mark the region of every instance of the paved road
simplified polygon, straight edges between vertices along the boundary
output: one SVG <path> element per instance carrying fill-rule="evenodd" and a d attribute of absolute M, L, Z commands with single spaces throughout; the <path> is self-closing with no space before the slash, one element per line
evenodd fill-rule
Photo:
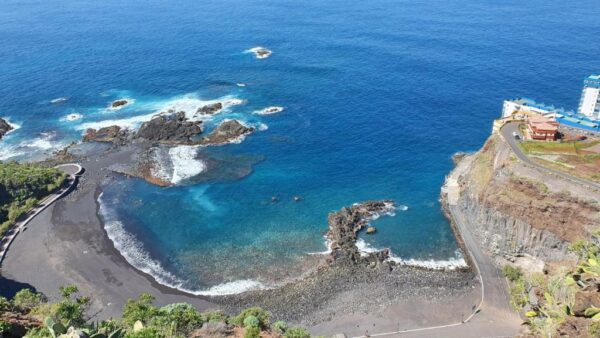
<path fill-rule="evenodd" d="M 570 181 L 575 182 L 584 186 L 592 187 L 596 189 L 600 189 L 600 184 L 589 180 L 573 176 L 555 169 L 545 167 L 536 162 L 526 155 L 521 149 L 517 143 L 521 141 L 515 139 L 512 133 L 517 133 L 522 140 L 523 136 L 518 128 L 520 123 L 516 122 L 511 122 L 502 127 L 500 131 L 504 138 L 511 147 L 516 156 L 523 162 L 539 169 L 540 170 L 548 172 Z"/>
<path fill-rule="evenodd" d="M 67 174 L 67 184 L 60 189 L 45 198 L 37 205 L 30 210 L 25 214 L 26 218 L 23 220 L 18 222 L 12 226 L 2 238 L 0 241 L 0 264 L 1 264 L 10 246 L 13 242 L 17 235 L 23 231 L 28 223 L 36 217 L 40 213 L 53 203 L 70 192 L 74 187 L 77 182 L 77 176 L 82 173 L 83 169 L 79 164 L 65 164 L 55 167 Z"/>

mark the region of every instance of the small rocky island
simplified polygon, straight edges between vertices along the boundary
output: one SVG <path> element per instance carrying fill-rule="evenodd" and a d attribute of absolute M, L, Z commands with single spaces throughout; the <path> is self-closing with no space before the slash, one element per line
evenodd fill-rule
<path fill-rule="evenodd" d="M 120 99 L 113 101 L 110 105 L 111 108 L 116 109 L 120 108 L 130 103 L 127 99 Z"/>

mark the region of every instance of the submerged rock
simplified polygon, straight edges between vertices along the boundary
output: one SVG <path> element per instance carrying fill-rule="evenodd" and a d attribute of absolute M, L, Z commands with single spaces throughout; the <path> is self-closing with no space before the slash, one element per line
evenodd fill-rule
<path fill-rule="evenodd" d="M 142 138 L 149 141 L 176 144 L 192 144 L 193 142 L 192 138 L 202 133 L 202 121 L 189 121 L 186 117 L 186 113 L 182 111 L 175 114 L 165 115 L 160 115 L 141 125 L 135 136 L 137 138 Z"/>
<path fill-rule="evenodd" d="M 373 234 L 377 233 L 377 229 L 375 227 L 371 226 L 369 226 L 366 231 L 367 234 Z"/>
<path fill-rule="evenodd" d="M 0 138 L 1 140 L 3 136 L 10 131 L 14 129 L 7 121 L 1 118 L 0 119 Z"/>
<path fill-rule="evenodd" d="M 243 125 L 240 121 L 236 120 L 228 120 L 223 122 L 217 127 L 208 135 L 201 140 L 200 140 L 199 144 L 204 144 L 206 145 L 211 144 L 215 145 L 219 144 L 223 144 L 235 142 L 241 140 L 245 136 L 251 133 L 256 129 Z"/>

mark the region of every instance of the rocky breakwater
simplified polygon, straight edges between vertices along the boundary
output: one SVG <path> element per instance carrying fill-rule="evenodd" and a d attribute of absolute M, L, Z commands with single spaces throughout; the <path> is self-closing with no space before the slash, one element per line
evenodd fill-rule
<path fill-rule="evenodd" d="M 14 129 L 15 128 L 11 125 L 5 120 L 1 118 L 0 119 L 0 140 L 2 139 L 5 134 Z"/>
<path fill-rule="evenodd" d="M 386 261 L 389 257 L 389 249 L 368 253 L 361 253 L 356 245 L 357 239 L 359 232 L 369 226 L 369 222 L 375 218 L 383 214 L 389 214 L 395 210 L 394 201 L 388 200 L 383 201 L 368 201 L 355 204 L 350 207 L 345 207 L 337 212 L 331 213 L 328 217 L 329 229 L 326 235 L 331 251 L 330 258 L 330 262 L 335 265 L 349 265 L 364 264 L 375 266 Z"/>
<path fill-rule="evenodd" d="M 453 205 L 453 210 L 463 214 L 466 219 L 470 220 L 471 229 L 488 253 L 496 257 L 500 264 L 505 264 L 506 260 L 513 261 L 532 259 L 540 264 L 574 258 L 568 248 L 576 240 L 589 238 L 590 234 L 600 227 L 600 192 L 519 161 L 506 141 L 498 135 L 492 135 L 478 153 L 456 157 L 457 166 L 447 178 L 446 184 L 442 191 L 442 200 L 447 211 L 449 205 Z"/>

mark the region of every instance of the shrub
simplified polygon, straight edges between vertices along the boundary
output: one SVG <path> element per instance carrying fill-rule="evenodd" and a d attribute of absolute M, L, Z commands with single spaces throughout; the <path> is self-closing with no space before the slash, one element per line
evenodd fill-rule
<path fill-rule="evenodd" d="M 247 327 L 244 336 L 244 338 L 260 338 L 260 329 L 257 327 Z"/>
<path fill-rule="evenodd" d="M 9 333 L 11 330 L 12 326 L 10 323 L 0 320 L 0 336 L 2 336 L 5 334 Z"/>
<path fill-rule="evenodd" d="M 519 280 L 523 277 L 523 273 L 519 267 L 514 267 L 510 265 L 505 265 L 502 269 L 502 271 L 505 277 L 507 277 L 510 281 L 514 282 Z"/>
<path fill-rule="evenodd" d="M 249 316 L 253 316 L 257 318 L 259 322 L 259 328 L 264 328 L 269 327 L 271 314 L 267 311 L 266 311 L 259 307 L 252 307 L 242 311 L 238 316 L 233 319 L 233 324 L 240 326 L 244 325 L 245 318 Z"/>
<path fill-rule="evenodd" d="M 287 323 L 283 321 L 276 321 L 272 326 L 272 330 L 275 332 L 279 334 L 284 334 L 288 327 Z"/>
<path fill-rule="evenodd" d="M 160 337 L 160 336 L 157 331 L 153 328 L 144 328 L 140 330 L 133 332 L 128 332 L 125 336 L 125 338 L 155 338 Z"/>
<path fill-rule="evenodd" d="M 44 296 L 40 293 L 35 293 L 28 289 L 22 289 L 16 293 L 13 299 L 13 304 L 17 307 L 23 310 L 30 310 L 39 305 L 44 301 Z"/>
<path fill-rule="evenodd" d="M 210 311 L 205 313 L 204 314 L 204 318 L 205 322 L 214 323 L 223 322 L 227 319 L 227 315 L 221 311 Z"/>
<path fill-rule="evenodd" d="M 260 325 L 259 319 L 257 317 L 250 315 L 245 318 L 243 323 L 244 327 L 248 328 L 253 327 L 259 327 Z"/>
<path fill-rule="evenodd" d="M 297 327 L 293 327 L 288 329 L 287 329 L 284 335 L 284 338 L 310 338 L 310 333 L 306 330 L 302 328 Z"/>
<path fill-rule="evenodd" d="M 4 297 L 0 296 L 0 311 L 7 311 L 11 309 L 12 307 L 12 305 L 8 299 Z"/>
<path fill-rule="evenodd" d="M 174 323 L 177 330 L 186 331 L 183 333 L 187 333 L 195 328 L 202 326 L 204 319 L 202 315 L 191 305 L 186 303 L 175 303 L 162 307 L 159 312 L 161 316 L 165 316 L 170 323 Z"/>
<path fill-rule="evenodd" d="M 76 296 L 79 291 L 77 287 L 73 285 L 59 287 L 62 296 L 62 300 L 56 304 L 53 315 L 64 323 L 68 323 L 77 327 L 85 324 L 86 321 L 84 317 L 86 311 L 89 305 L 90 297 L 80 296 Z"/>
<path fill-rule="evenodd" d="M 154 297 L 147 293 L 142 293 L 138 299 L 129 299 L 125 305 L 123 311 L 123 323 L 129 328 L 133 327 L 134 323 L 138 320 L 145 323 L 158 313 L 158 308 L 153 305 Z"/>

